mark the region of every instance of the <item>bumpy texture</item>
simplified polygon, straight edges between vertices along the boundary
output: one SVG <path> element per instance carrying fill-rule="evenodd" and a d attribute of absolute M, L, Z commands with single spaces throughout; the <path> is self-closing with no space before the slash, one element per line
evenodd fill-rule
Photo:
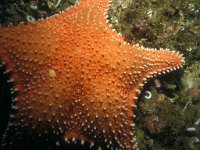
<path fill-rule="evenodd" d="M 134 113 L 135 101 L 141 88 L 148 78 L 155 74 L 164 73 L 181 67 L 184 61 L 181 55 L 173 51 L 148 49 L 126 43 L 121 36 L 114 31 L 107 22 L 107 11 L 110 4 L 109 0 L 82 0 L 80 3 L 62 13 L 40 21 L 26 25 L 21 24 L 17 26 L 0 27 L 0 57 L 2 64 L 6 64 L 7 70 L 5 73 L 10 72 L 12 79 L 8 82 L 14 82 L 13 92 L 16 92 L 16 97 L 13 101 L 12 113 L 9 125 L 2 142 L 2 147 L 11 149 L 17 146 L 24 133 L 30 136 L 38 135 L 43 136 L 51 134 L 56 136 L 58 141 L 62 139 L 75 141 L 80 139 L 81 143 L 90 142 L 91 146 L 96 145 L 113 149 L 137 149 L 134 134 Z"/>

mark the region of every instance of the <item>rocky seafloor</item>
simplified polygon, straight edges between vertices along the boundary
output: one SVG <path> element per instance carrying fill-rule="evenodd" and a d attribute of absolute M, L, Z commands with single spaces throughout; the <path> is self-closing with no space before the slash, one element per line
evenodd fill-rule
<path fill-rule="evenodd" d="M 109 21 L 117 31 L 122 34 L 129 43 L 133 44 L 138 43 L 145 47 L 158 48 L 156 49 L 165 48 L 172 49 L 178 51 L 184 55 L 186 62 L 183 69 L 164 76 L 159 76 L 150 80 L 144 88 L 137 102 L 138 108 L 135 110 L 137 115 L 136 120 L 136 134 L 138 145 L 141 150 L 199 150 L 200 148 L 200 5 L 199 0 L 186 0 L 184 1 L 176 0 L 112 0 L 112 5 L 109 11 Z M 21 0 L 17 1 L 13 0 L 0 0 L 0 24 L 4 26 L 11 25 L 16 25 L 23 21 L 26 23 L 36 21 L 41 18 L 45 18 L 58 13 L 66 8 L 75 4 L 78 0 Z M 0 97 L 5 97 L 6 93 L 9 95 L 9 86 L 6 86 L 5 79 L 0 69 Z M 0 117 L 1 130 L 0 134 L 2 135 L 5 124 L 1 123 L 7 121 L 6 115 L 3 116 L 5 109 L 0 109 Z M 9 107 L 7 102 L 0 100 L 0 108 Z M 11 96 L 6 96 L 8 100 Z"/>

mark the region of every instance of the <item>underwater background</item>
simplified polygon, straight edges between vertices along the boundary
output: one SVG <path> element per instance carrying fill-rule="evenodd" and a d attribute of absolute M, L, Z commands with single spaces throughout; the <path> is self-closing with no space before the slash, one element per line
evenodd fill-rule
<path fill-rule="evenodd" d="M 125 37 L 127 42 L 133 44 L 137 43 L 145 47 L 154 48 L 166 48 L 176 50 L 183 54 L 186 62 L 183 69 L 171 73 L 167 75 L 162 75 L 152 79 L 146 84 L 137 102 L 136 117 L 136 134 L 138 145 L 141 150 L 200 150 L 200 4 L 199 0 L 112 0 L 112 4 L 109 13 L 109 20 L 115 29 Z M 16 25 L 23 21 L 27 23 L 36 21 L 41 18 L 45 18 L 58 13 L 75 4 L 78 0 L 17 0 L 0 0 L 0 24 L 3 26 L 12 25 Z M 5 68 L 0 68 L 0 136 L 1 138 L 8 122 L 9 116 L 9 112 L 12 97 L 14 97 L 9 90 L 13 87 L 6 82 L 10 77 L 3 74 Z M 84 147 L 74 145 L 74 148 L 84 149 Z M 62 146 L 58 148 L 56 149 L 62 149 Z"/>

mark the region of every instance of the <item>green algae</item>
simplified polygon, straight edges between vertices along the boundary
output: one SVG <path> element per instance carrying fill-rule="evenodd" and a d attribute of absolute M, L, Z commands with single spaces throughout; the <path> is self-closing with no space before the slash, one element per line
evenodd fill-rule
<path fill-rule="evenodd" d="M 3 0 L 0 4 L 0 8 L 2 8 L 2 11 L 0 11 L 0 24 L 4 25 L 2 26 L 11 25 L 16 25 L 20 23 L 21 22 L 28 23 L 26 16 L 29 15 L 36 19 L 37 20 L 42 18 L 46 18 L 53 15 L 65 10 L 67 8 L 73 5 L 80 0 L 62 0 L 56 8 L 53 7 L 57 4 L 58 0 L 45 0 L 41 1 L 35 0 L 30 0 L 24 1 L 22 0 L 18 1 L 14 1 L 10 0 L 10 1 Z"/>

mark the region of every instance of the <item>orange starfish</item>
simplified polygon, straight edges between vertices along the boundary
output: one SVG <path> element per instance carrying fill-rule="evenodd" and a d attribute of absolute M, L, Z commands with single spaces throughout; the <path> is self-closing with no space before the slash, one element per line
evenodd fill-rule
<path fill-rule="evenodd" d="M 25 25 L 21 24 L 17 26 L 0 27 L 0 57 L 2 64 L 6 65 L 7 69 L 6 73 L 10 73 L 12 79 L 8 81 L 14 83 L 13 92 L 17 93 L 14 100 L 9 124 L 2 141 L 2 147 L 7 149 L 16 147 L 23 143 L 22 141 L 29 141 L 25 137 L 39 137 L 48 138 L 48 134 L 56 137 L 57 143 L 64 141 L 74 141 L 89 142 L 91 146 L 95 146 L 106 147 L 112 149 L 137 149 L 134 133 L 134 112 L 135 102 L 141 88 L 148 78 L 156 74 L 164 73 L 181 67 L 184 61 L 183 57 L 174 51 L 148 49 L 126 43 L 121 36 L 111 29 L 107 22 L 107 11 L 109 7 L 109 0 L 82 0 L 82 1 L 66 11 L 47 19 Z"/>

